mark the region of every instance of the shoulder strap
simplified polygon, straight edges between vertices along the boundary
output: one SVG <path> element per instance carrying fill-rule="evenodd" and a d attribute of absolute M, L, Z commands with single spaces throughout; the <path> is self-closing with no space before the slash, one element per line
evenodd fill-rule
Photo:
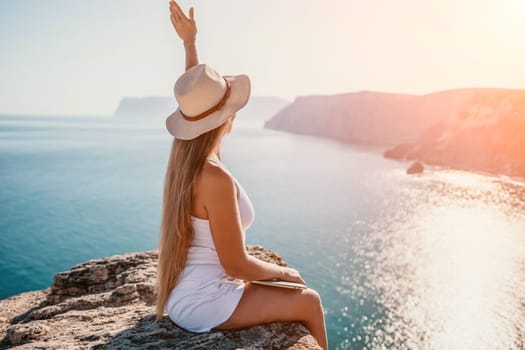
<path fill-rule="evenodd" d="M 222 162 L 215 160 L 217 159 L 211 158 L 207 158 L 207 159 L 212 161 L 218 164 L 221 164 L 222 166 Z"/>

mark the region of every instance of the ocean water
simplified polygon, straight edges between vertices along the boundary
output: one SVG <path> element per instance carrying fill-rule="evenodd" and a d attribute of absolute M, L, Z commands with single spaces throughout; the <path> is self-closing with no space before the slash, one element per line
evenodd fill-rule
<path fill-rule="evenodd" d="M 254 205 L 255 221 L 246 234 L 247 244 L 260 244 L 279 253 L 293 267 L 299 270 L 309 286 L 320 292 L 325 309 L 330 349 L 524 349 L 525 343 L 525 187 L 522 181 L 431 167 L 419 176 L 405 175 L 406 164 L 384 159 L 380 148 L 354 146 L 330 140 L 263 129 L 261 123 L 236 119 L 232 133 L 224 137 L 221 149 L 224 163 L 244 186 Z M 1 116 L 0 124 L 0 298 L 50 285 L 54 274 L 86 260 L 126 252 L 157 248 L 164 174 L 172 140 L 162 125 L 132 126 L 103 120 Z"/>

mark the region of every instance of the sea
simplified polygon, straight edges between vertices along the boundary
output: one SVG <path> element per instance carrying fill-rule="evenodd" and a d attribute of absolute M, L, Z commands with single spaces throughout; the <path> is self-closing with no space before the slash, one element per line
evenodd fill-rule
<path fill-rule="evenodd" d="M 354 145 L 324 138 L 265 129 L 262 121 L 236 118 L 232 131 L 222 139 L 221 150 L 223 162 L 242 184 L 254 205 L 256 219 L 246 233 L 246 244 L 259 244 L 280 254 L 290 266 L 299 270 L 307 285 L 320 293 L 324 306 L 330 349 L 525 349 L 525 183 L 519 179 L 427 166 L 422 174 L 406 175 L 407 163 L 384 159 L 382 147 Z M 121 253 L 155 249 L 158 245 L 164 179 L 173 138 L 166 132 L 163 121 L 139 124 L 106 118 L 2 115 L 0 119 L 0 300 L 18 293 L 49 287 L 57 273 L 87 260 Z"/>

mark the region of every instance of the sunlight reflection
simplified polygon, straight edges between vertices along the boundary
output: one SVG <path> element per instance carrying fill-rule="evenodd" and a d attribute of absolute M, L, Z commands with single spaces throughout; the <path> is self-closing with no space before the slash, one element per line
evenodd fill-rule
<path fill-rule="evenodd" d="M 502 183 L 496 178 L 467 173 L 441 171 L 405 180 L 406 185 L 397 189 L 397 204 L 386 203 L 380 219 L 373 222 L 359 222 L 353 229 L 366 224 L 372 233 L 362 241 L 348 240 L 353 252 L 344 253 L 355 270 L 340 281 L 344 287 L 338 290 L 356 300 L 365 300 L 375 308 L 370 321 L 360 323 L 364 331 L 371 336 L 367 346 L 372 349 L 393 346 L 397 349 L 522 349 L 525 343 L 525 327 L 522 323 L 524 315 L 525 297 L 520 291 L 525 290 L 525 225 L 522 217 L 516 212 L 522 212 L 525 187 Z"/>
<path fill-rule="evenodd" d="M 502 312 L 506 315 L 513 314 L 511 310 L 520 310 L 519 300 L 513 297 L 513 278 L 519 271 L 520 254 L 514 241 L 517 237 L 506 237 L 506 232 L 512 232 L 511 227 L 513 223 L 489 206 L 480 204 L 470 207 L 455 205 L 437 208 L 427 208 L 410 218 L 417 221 L 418 249 L 413 258 L 416 268 L 413 278 L 414 298 L 418 302 L 406 304 L 405 315 L 423 329 L 427 327 L 431 331 L 427 343 L 433 348 L 479 348 L 491 343 L 498 347 L 510 348 L 513 343 L 514 325 L 519 322 L 520 315 L 514 319 L 501 319 L 499 312 L 501 308 L 508 308 L 511 312 Z"/>

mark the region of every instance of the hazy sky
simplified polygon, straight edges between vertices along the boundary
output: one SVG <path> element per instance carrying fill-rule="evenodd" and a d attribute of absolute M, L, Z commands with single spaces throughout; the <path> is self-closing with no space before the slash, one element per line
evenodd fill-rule
<path fill-rule="evenodd" d="M 366 90 L 420 94 L 453 88 L 476 87 L 525 88 L 525 0 L 316 0 L 200 0 L 179 0 L 185 12 L 194 5 L 198 31 L 197 40 L 200 62 L 208 63 L 223 75 L 245 73 L 252 78 L 252 95 L 272 95 L 293 99 L 296 95 L 328 94 Z M 114 112 L 122 96 L 173 96 L 172 88 L 176 79 L 184 70 L 184 49 L 169 20 L 168 0 L 45 0 L 0 0 L 0 113 L 109 115 Z"/>

